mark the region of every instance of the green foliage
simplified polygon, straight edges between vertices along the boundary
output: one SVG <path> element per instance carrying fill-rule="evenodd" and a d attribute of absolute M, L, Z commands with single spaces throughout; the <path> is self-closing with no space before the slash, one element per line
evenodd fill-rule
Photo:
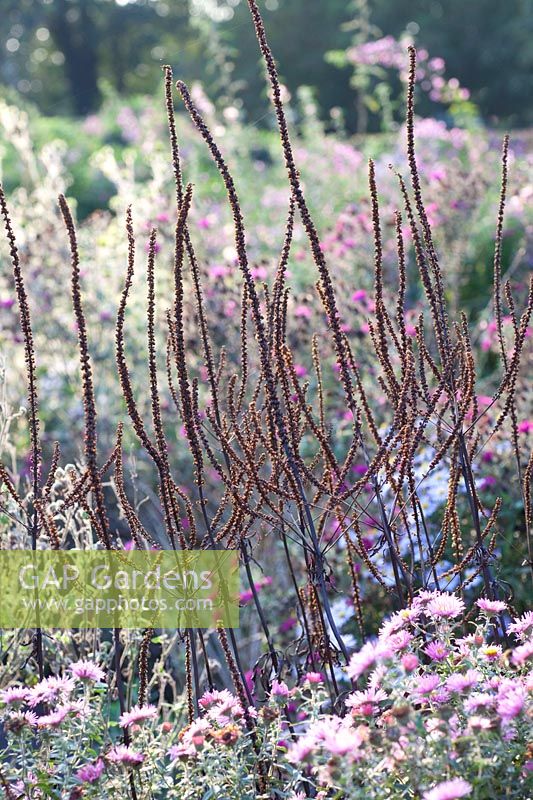
<path fill-rule="evenodd" d="M 119 94 L 150 93 L 158 86 L 161 64 L 172 63 L 183 79 L 200 78 L 210 96 L 222 101 L 235 97 L 250 120 L 264 124 L 268 108 L 254 35 L 249 25 L 246 0 L 184 0 L 174 3 L 163 0 L 134 0 L 118 3 L 106 0 L 3 0 L 0 22 L 0 80 L 37 103 L 45 114 L 68 113 L 85 114 L 97 109 L 105 81 Z M 477 0 L 471 4 L 456 0 L 351 0 L 266 0 L 261 4 L 284 82 L 293 95 L 302 84 L 313 87 L 323 119 L 330 119 L 331 109 L 342 108 L 349 129 L 363 129 L 360 118 L 377 111 L 378 96 L 368 95 L 367 111 L 357 101 L 361 77 L 355 80 L 342 55 L 351 41 L 368 42 L 382 35 L 398 36 L 407 29 L 415 35 L 417 45 L 446 60 L 451 75 L 472 91 L 473 102 L 487 119 L 506 120 L 507 124 L 529 125 L 532 114 L 523 100 L 528 93 L 533 56 L 532 33 L 533 6 L 531 0 Z M 392 100 L 398 99 L 397 87 L 393 88 Z"/>

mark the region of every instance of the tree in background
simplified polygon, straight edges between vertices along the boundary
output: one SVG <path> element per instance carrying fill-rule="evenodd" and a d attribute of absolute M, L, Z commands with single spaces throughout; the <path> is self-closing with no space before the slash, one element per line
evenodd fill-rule
<path fill-rule="evenodd" d="M 245 0 L 3 0 L 0 21 L 0 81 L 37 103 L 43 112 L 85 114 L 97 108 L 104 84 L 123 94 L 153 92 L 160 81 L 160 65 L 169 62 L 184 79 L 201 78 L 211 99 L 225 101 L 230 97 L 245 108 L 251 121 L 266 119 L 268 107 L 256 45 Z M 323 118 L 328 119 L 332 108 L 342 108 L 350 130 L 377 128 L 375 113 L 361 100 L 371 83 L 361 70 L 355 82 L 352 68 L 338 57 L 332 61 L 328 54 L 345 52 L 351 43 L 411 31 L 418 46 L 446 60 L 449 73 L 472 91 L 472 98 L 485 118 L 491 121 L 506 119 L 506 125 L 527 125 L 533 121 L 533 112 L 524 101 L 530 92 L 530 78 L 533 62 L 533 0 L 474 0 L 263 0 L 262 7 L 283 80 L 291 94 L 301 85 L 311 86 Z"/>
<path fill-rule="evenodd" d="M 2 15 L 0 19 L 0 40 L 3 52 L 0 61 L 0 80 L 36 103 L 44 113 L 66 113 L 84 115 L 98 108 L 101 97 L 101 84 L 106 83 L 119 93 L 151 92 L 161 77 L 160 66 L 168 61 L 179 63 L 182 74 L 187 75 L 197 71 L 202 58 L 202 49 L 197 32 L 191 29 L 188 0 L 167 3 L 162 0 L 139 0 L 135 2 L 108 0 L 2 0 Z"/>

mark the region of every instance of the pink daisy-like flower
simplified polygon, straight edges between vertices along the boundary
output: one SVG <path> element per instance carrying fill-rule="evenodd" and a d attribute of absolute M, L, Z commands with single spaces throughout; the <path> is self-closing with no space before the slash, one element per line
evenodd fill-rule
<path fill-rule="evenodd" d="M 64 699 L 69 696 L 75 687 L 75 682 L 70 678 L 53 676 L 42 680 L 29 690 L 27 701 L 32 708 L 43 702 L 50 703 L 60 698 Z"/>
<path fill-rule="evenodd" d="M 379 635 L 379 639 L 388 638 L 391 634 L 400 630 L 411 623 L 415 622 L 420 616 L 422 610 L 420 604 L 415 601 L 412 606 L 395 612 L 391 617 L 382 624 Z"/>
<path fill-rule="evenodd" d="M 452 692 L 462 692 L 473 687 L 478 683 L 482 676 L 477 670 L 471 669 L 464 674 L 455 673 L 448 677 L 446 681 L 446 688 Z"/>
<path fill-rule="evenodd" d="M 407 672 L 411 672 L 415 670 L 419 664 L 419 660 L 416 654 L 412 653 L 407 653 L 402 656 L 401 661 L 403 667 Z"/>
<path fill-rule="evenodd" d="M 39 728 L 58 728 L 68 715 L 79 716 L 82 712 L 82 707 L 80 703 L 66 703 L 59 706 L 49 714 L 38 717 L 37 724 Z"/>
<path fill-rule="evenodd" d="M 465 702 L 465 709 L 467 713 L 476 712 L 481 708 L 491 708 L 494 706 L 496 699 L 493 695 L 483 692 L 478 692 L 470 696 Z"/>
<path fill-rule="evenodd" d="M 379 643 L 366 642 L 360 650 L 351 656 L 347 669 L 348 677 L 353 680 L 357 680 L 361 675 L 377 662 L 381 652 Z"/>
<path fill-rule="evenodd" d="M 83 681 L 98 682 L 103 682 L 105 678 L 105 672 L 100 667 L 90 660 L 80 660 L 70 665 L 69 670 L 73 676 Z"/>
<path fill-rule="evenodd" d="M 141 765 L 145 758 L 144 754 L 134 750 L 130 746 L 122 745 L 116 745 L 110 749 L 106 755 L 107 760 L 111 763 L 118 764 L 128 767 L 137 767 Z"/>
<path fill-rule="evenodd" d="M 423 800 L 455 800 L 469 795 L 472 791 L 472 784 L 461 778 L 454 778 L 454 779 L 440 783 L 430 790 L 424 793 Z"/>
<path fill-rule="evenodd" d="M 147 720 L 157 717 L 157 708 L 152 705 L 141 706 L 135 705 L 129 711 L 122 714 L 119 718 L 119 725 L 124 728 L 128 727 L 135 724 L 138 724 Z"/>
<path fill-rule="evenodd" d="M 289 696 L 289 688 L 285 682 L 278 682 L 275 678 L 272 683 L 271 692 L 271 697 L 278 701 L 286 701 Z"/>
<path fill-rule="evenodd" d="M 514 633 L 519 639 L 526 639 L 533 627 L 533 611 L 527 611 L 520 617 L 514 620 L 508 627 L 508 632 Z"/>
<path fill-rule="evenodd" d="M 405 630 L 400 631 L 392 634 L 380 642 L 383 649 L 383 654 L 386 656 L 387 652 L 396 653 L 406 648 L 414 638 L 412 634 Z"/>
<path fill-rule="evenodd" d="M 430 695 L 440 684 L 440 677 L 437 675 L 428 674 L 430 675 L 423 675 L 417 679 L 414 689 L 414 693 L 420 696 Z"/>
<path fill-rule="evenodd" d="M 387 699 L 388 695 L 382 689 L 376 688 L 370 688 L 365 691 L 357 691 L 350 694 L 346 700 L 346 707 L 352 709 L 353 714 L 361 714 L 365 716 L 371 716 L 377 709 L 379 703 Z"/>
<path fill-rule="evenodd" d="M 322 673 L 316 672 L 307 672 L 304 677 L 304 683 L 315 684 L 319 684 L 324 682 L 324 677 Z"/>
<path fill-rule="evenodd" d="M 183 742 L 177 745 L 174 745 L 169 749 L 168 754 L 172 761 L 180 760 L 185 761 L 192 757 L 196 757 L 197 751 L 194 745 L 195 744 Z"/>
<path fill-rule="evenodd" d="M 521 713 L 524 709 L 527 697 L 527 693 L 523 687 L 517 687 L 512 690 L 505 693 L 497 702 L 496 710 L 499 717 L 505 722 L 513 719 Z"/>
<path fill-rule="evenodd" d="M 227 689 L 219 690 L 213 689 L 213 690 L 205 692 L 203 696 L 198 701 L 201 708 L 207 709 L 216 704 L 222 703 L 226 704 L 236 702 L 236 698 Z"/>
<path fill-rule="evenodd" d="M 443 643 L 439 641 L 432 641 L 426 647 L 424 651 L 428 657 L 435 661 L 442 661 L 446 659 L 449 654 L 449 650 L 447 646 Z"/>
<path fill-rule="evenodd" d="M 20 727 L 24 727 L 28 726 L 32 727 L 36 727 L 38 722 L 38 717 L 34 712 L 30 711 L 22 712 L 21 710 L 16 712 L 10 712 L 8 719 L 13 723 L 11 724 L 17 726 L 17 722 Z"/>
<path fill-rule="evenodd" d="M 481 650 L 482 655 L 488 660 L 493 661 L 497 661 L 501 657 L 502 653 L 502 648 L 500 645 L 491 644 L 484 646 Z"/>
<path fill-rule="evenodd" d="M 104 772 L 105 766 L 103 760 L 99 758 L 97 761 L 92 764 L 87 764 L 76 771 L 75 775 L 78 780 L 85 783 L 96 783 Z"/>
<path fill-rule="evenodd" d="M 25 702 L 28 697 L 29 690 L 25 687 L 18 685 L 12 686 L 0 691 L 0 701 L 5 704 L 14 705 Z"/>
<path fill-rule="evenodd" d="M 429 601 L 426 609 L 428 614 L 435 619 L 450 619 L 461 615 L 465 609 L 465 605 L 463 600 L 451 594 L 437 593 L 437 591 Z"/>
<path fill-rule="evenodd" d="M 481 598 L 477 600 L 476 604 L 479 608 L 489 616 L 491 616 L 503 612 L 507 610 L 507 604 L 501 601 L 495 600 L 490 600 L 486 598 Z"/>
<path fill-rule="evenodd" d="M 299 738 L 295 743 L 291 745 L 287 753 L 287 759 L 290 763 L 299 764 L 304 763 L 309 760 L 317 745 L 315 737 L 310 735 L 306 735 Z"/>

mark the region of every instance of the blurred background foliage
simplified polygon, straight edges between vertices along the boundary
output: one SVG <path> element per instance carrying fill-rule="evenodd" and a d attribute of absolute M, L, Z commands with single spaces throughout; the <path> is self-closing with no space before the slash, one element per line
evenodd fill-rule
<path fill-rule="evenodd" d="M 267 102 L 256 45 L 245 0 L 2 0 L 0 20 L 0 91 L 10 99 L 16 93 L 37 105 L 42 115 L 86 115 L 98 110 L 107 91 L 123 95 L 152 94 L 160 84 L 160 65 L 170 62 L 180 78 L 201 80 L 210 99 L 226 105 L 229 100 L 246 110 L 247 120 L 261 125 L 268 119 Z M 483 119 L 491 125 L 525 127 L 531 124 L 533 112 L 529 103 L 533 62 L 533 0 L 301 0 L 265 0 L 262 4 L 272 46 L 278 59 L 283 80 L 291 94 L 303 85 L 311 87 L 323 119 L 328 121 L 340 109 L 349 131 L 377 130 L 382 118 L 362 94 L 369 89 L 342 55 L 351 45 L 391 35 L 397 38 L 406 32 L 433 57 L 442 57 L 446 61 L 448 77 L 455 77 L 471 91 L 471 99 Z"/>

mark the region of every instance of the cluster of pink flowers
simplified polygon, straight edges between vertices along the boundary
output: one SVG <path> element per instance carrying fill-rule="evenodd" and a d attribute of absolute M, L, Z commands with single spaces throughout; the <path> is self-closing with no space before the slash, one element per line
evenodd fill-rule
<path fill-rule="evenodd" d="M 264 576 L 254 583 L 254 588 L 256 592 L 258 592 L 272 584 L 272 576 Z M 251 588 L 240 593 L 239 597 L 239 601 L 241 605 L 245 605 L 253 599 L 253 593 Z"/>
<path fill-rule="evenodd" d="M 468 90 L 460 86 L 459 81 L 455 78 L 445 79 L 444 74 L 446 66 L 444 59 L 438 57 L 430 58 L 427 50 L 420 48 L 417 52 L 417 78 L 421 86 L 434 102 L 449 104 L 460 100 L 464 101 L 469 99 L 470 95 Z M 389 35 L 376 40 L 366 42 L 350 48 L 347 52 L 348 60 L 355 65 L 377 66 L 398 71 L 405 81 L 407 70 L 407 46 L 411 41 L 406 38 L 400 41 Z"/>
<path fill-rule="evenodd" d="M 397 612 L 384 622 L 377 639 L 366 643 L 351 658 L 346 671 L 354 686 L 362 680 L 364 685 L 349 693 L 344 703 L 347 712 L 344 716 L 324 715 L 305 726 L 297 740 L 289 745 L 287 758 L 290 763 L 308 765 L 307 769 L 326 787 L 342 788 L 345 772 L 352 776 L 346 781 L 368 780 L 374 765 L 384 781 L 383 773 L 409 775 L 410 768 L 419 772 L 421 760 L 427 758 L 427 782 L 422 795 L 425 800 L 452 800 L 470 795 L 474 784 L 465 779 L 477 771 L 464 772 L 466 742 L 471 741 L 491 754 L 522 743 L 522 776 L 533 772 L 533 763 L 527 753 L 527 729 L 533 710 L 531 695 L 533 688 L 532 672 L 527 672 L 527 660 L 533 657 L 533 612 L 529 612 L 507 625 L 507 630 L 520 641 L 512 653 L 489 641 L 501 616 L 509 617 L 508 605 L 500 600 L 481 598 L 476 603 L 479 612 L 472 634 L 455 633 L 464 619 L 465 603 L 452 593 L 420 592 L 410 607 Z M 430 779 L 442 773 L 440 783 Z M 456 776 L 448 773 L 456 764 Z M 276 684 L 272 695 L 280 693 Z"/>
<path fill-rule="evenodd" d="M 88 712 L 85 702 L 80 699 L 71 699 L 76 686 L 76 681 L 83 683 L 97 683 L 105 680 L 105 673 L 96 663 L 86 660 L 80 660 L 71 664 L 68 669 L 72 676 L 51 676 L 43 679 L 31 687 L 14 685 L 0 691 L 0 702 L 8 708 L 12 727 L 17 721 L 21 724 L 42 729 L 58 729 L 67 718 L 82 717 Z M 33 710 L 41 709 L 46 706 L 46 712 L 38 714 Z M 24 705 L 28 706 L 31 711 L 22 711 Z"/>

